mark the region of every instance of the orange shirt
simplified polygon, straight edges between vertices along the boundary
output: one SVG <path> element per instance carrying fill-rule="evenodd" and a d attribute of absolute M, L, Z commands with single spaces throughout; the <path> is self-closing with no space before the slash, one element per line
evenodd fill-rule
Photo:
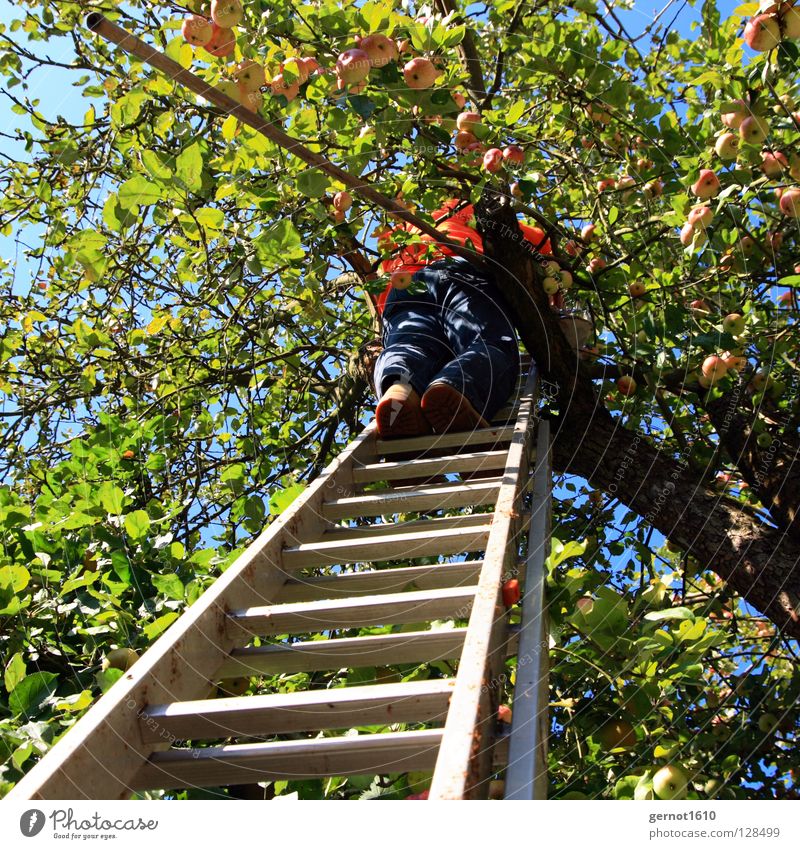
<path fill-rule="evenodd" d="M 413 273 L 431 262 L 453 255 L 453 251 L 446 245 L 436 241 L 428 234 L 420 234 L 421 242 L 404 246 L 397 251 L 394 256 L 382 262 L 380 267 L 383 274 L 390 274 L 395 271 L 405 271 Z M 459 202 L 456 198 L 447 202 L 432 214 L 438 229 L 454 242 L 473 249 L 478 253 L 483 254 L 483 246 L 481 238 L 473 226 L 474 208 L 472 204 L 467 205 L 454 214 L 449 213 Z M 551 245 L 540 228 L 530 226 L 520 222 L 519 226 L 526 241 L 530 241 L 541 254 L 552 255 Z M 419 235 L 419 229 L 407 223 L 378 233 L 379 246 L 385 251 L 398 249 L 397 243 L 391 240 L 391 234 L 400 230 Z M 382 313 L 386 299 L 392 287 L 391 282 L 375 301 L 378 312 Z M 437 247 L 427 256 L 423 256 L 433 243 Z"/>

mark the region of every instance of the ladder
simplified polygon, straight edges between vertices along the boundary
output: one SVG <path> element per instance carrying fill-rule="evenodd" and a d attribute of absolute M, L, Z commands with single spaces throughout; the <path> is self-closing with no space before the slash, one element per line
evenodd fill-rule
<path fill-rule="evenodd" d="M 429 799 L 486 798 L 491 777 L 507 766 L 505 798 L 546 798 L 547 648 L 543 600 L 551 478 L 547 421 L 540 421 L 535 473 L 531 469 L 537 383 L 535 367 L 527 365 L 514 396 L 486 430 L 381 441 L 372 422 L 120 678 L 13 789 L 7 799 L 117 799 L 147 790 L 226 786 L 292 779 L 434 771 Z M 293 692 L 209 698 L 209 689 L 223 678 L 274 675 L 450 661 L 456 674 L 395 683 L 362 683 Z M 511 732 L 500 734 L 497 710 L 507 659 L 519 653 Z M 503 582 L 517 574 L 525 584 L 520 625 L 509 625 L 509 609 L 502 603 Z M 519 555 L 529 523 L 526 560 Z M 353 727 L 371 726 L 371 733 L 353 733 Z M 359 635 L 359 629 L 373 627 L 381 633 Z M 408 483 L 433 476 L 440 482 Z"/>

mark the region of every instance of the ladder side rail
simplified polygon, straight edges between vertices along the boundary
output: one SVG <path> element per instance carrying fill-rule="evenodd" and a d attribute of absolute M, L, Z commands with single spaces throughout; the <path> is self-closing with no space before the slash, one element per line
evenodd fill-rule
<path fill-rule="evenodd" d="M 520 397 L 519 413 L 508 453 L 489 538 L 487 542 L 478 587 L 468 625 L 452 698 L 429 795 L 430 800 L 485 798 L 488 791 L 488 777 L 492 769 L 493 748 L 495 744 L 497 687 L 507 644 L 507 615 L 501 599 L 501 585 L 505 575 L 514 569 L 518 560 L 517 543 L 521 509 L 521 495 L 529 478 L 528 461 L 537 385 L 537 369 L 532 365 Z"/>
<path fill-rule="evenodd" d="M 372 422 L 332 462 L 317 479 L 276 520 L 269 525 L 191 607 L 186 610 L 142 656 L 14 787 L 6 798 L 19 801 L 26 799 L 104 799 L 129 798 L 137 776 L 152 753 L 168 747 L 172 742 L 168 737 L 160 743 L 144 742 L 140 730 L 140 720 L 148 705 L 204 697 L 233 650 L 242 646 L 249 637 L 227 633 L 229 611 L 251 605 L 254 599 L 275 601 L 290 575 L 283 569 L 282 550 L 289 542 L 318 536 L 325 524 L 320 507 L 326 498 L 353 495 L 352 465 L 374 459 L 376 432 Z"/>
<path fill-rule="evenodd" d="M 509 758 L 505 781 L 505 799 L 547 799 L 547 750 L 549 687 L 548 676 L 549 668 L 548 635 L 545 590 L 546 569 L 545 562 L 550 550 L 552 471 L 549 421 L 541 419 L 537 435 L 537 458 L 535 467 L 532 512 L 524 576 L 517 664 L 513 701 L 512 723 L 509 745 Z"/>

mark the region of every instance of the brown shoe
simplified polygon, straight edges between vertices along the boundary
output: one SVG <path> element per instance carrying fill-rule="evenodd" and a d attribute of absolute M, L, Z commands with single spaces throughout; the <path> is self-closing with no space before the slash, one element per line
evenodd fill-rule
<path fill-rule="evenodd" d="M 395 383 L 389 387 L 380 400 L 376 409 L 376 424 L 379 437 L 384 439 L 402 437 L 409 437 L 430 434 L 431 430 L 429 423 L 422 414 L 420 398 L 416 392 L 409 384 L 401 383 Z"/>
<path fill-rule="evenodd" d="M 466 397 L 453 387 L 443 382 L 434 382 L 428 387 L 421 400 L 421 407 L 422 413 L 436 433 L 471 431 L 481 428 L 487 428 L 491 426 L 474 408 Z"/>

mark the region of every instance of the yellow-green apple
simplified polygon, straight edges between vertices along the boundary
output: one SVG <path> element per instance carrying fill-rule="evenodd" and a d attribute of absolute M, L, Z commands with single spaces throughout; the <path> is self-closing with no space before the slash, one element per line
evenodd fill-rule
<path fill-rule="evenodd" d="M 505 162 L 514 165 L 522 164 L 525 156 L 524 151 L 520 146 L 512 144 L 507 146 L 503 150 L 503 158 Z"/>
<path fill-rule="evenodd" d="M 212 0 L 211 5 L 211 16 L 214 22 L 221 28 L 230 28 L 239 25 L 244 15 L 244 11 L 240 0 Z"/>
<path fill-rule="evenodd" d="M 558 277 L 560 272 L 561 268 L 558 262 L 554 260 L 548 260 L 543 264 L 543 268 L 545 272 L 548 276 Z"/>
<path fill-rule="evenodd" d="M 691 190 L 694 195 L 701 199 L 709 199 L 716 196 L 720 190 L 720 182 L 715 172 L 709 169 L 701 169 L 697 181 L 692 185 Z"/>
<path fill-rule="evenodd" d="M 213 28 L 212 23 L 205 18 L 199 15 L 189 15 L 184 20 L 181 28 L 184 39 L 190 44 L 194 46 L 206 46 L 211 40 L 213 32 Z"/>
<path fill-rule="evenodd" d="M 745 319 L 741 314 L 735 313 L 730 313 L 723 318 L 722 325 L 723 331 L 735 336 L 741 335 L 744 331 L 745 327 Z"/>
<path fill-rule="evenodd" d="M 705 228 L 710 225 L 713 218 L 713 213 L 710 207 L 706 205 L 702 205 L 692 208 L 689 212 L 686 221 L 694 227 Z"/>
<path fill-rule="evenodd" d="M 582 228 L 581 233 L 581 238 L 584 243 L 587 244 L 591 243 L 594 240 L 596 231 L 596 224 L 592 223 L 589 223 Z"/>
<path fill-rule="evenodd" d="M 372 67 L 379 68 L 384 66 L 390 62 L 397 61 L 399 55 L 397 44 L 389 37 L 381 33 L 373 33 L 362 38 L 357 41 L 358 47 L 367 53 Z"/>
<path fill-rule="evenodd" d="M 249 92 L 256 91 L 266 84 L 265 72 L 263 66 L 256 62 L 251 60 L 242 60 L 238 65 L 233 74 L 233 78 L 237 81 L 244 91 Z"/>
<path fill-rule="evenodd" d="M 732 102 L 736 106 L 732 111 L 721 113 L 721 119 L 723 124 L 730 129 L 738 129 L 742 122 L 749 113 L 749 108 L 744 100 L 740 99 Z"/>
<path fill-rule="evenodd" d="M 684 799 L 688 790 L 689 780 L 689 775 L 682 767 L 676 764 L 670 764 L 658 770 L 653 777 L 653 790 L 658 798 L 662 800 L 669 800 Z"/>
<path fill-rule="evenodd" d="M 369 73 L 371 64 L 369 55 L 363 50 L 358 48 L 352 48 L 339 54 L 336 64 L 336 71 L 341 80 L 348 85 L 357 84 L 365 80 Z"/>
<path fill-rule="evenodd" d="M 765 140 L 769 131 L 769 125 L 765 118 L 760 116 L 750 115 L 743 120 L 738 129 L 740 137 L 743 141 L 752 144 L 759 144 Z"/>
<path fill-rule="evenodd" d="M 638 298 L 643 297 L 646 293 L 646 286 L 644 282 L 640 281 L 632 281 L 628 286 L 628 290 L 630 295 L 634 298 Z"/>
<path fill-rule="evenodd" d="M 724 160 L 731 160 L 736 159 L 739 151 L 740 140 L 738 136 L 731 132 L 726 132 L 717 138 L 715 145 L 715 150 L 718 156 Z"/>
<path fill-rule="evenodd" d="M 758 52 L 765 52 L 771 50 L 779 44 L 781 39 L 781 32 L 777 16 L 772 14 L 759 14 L 749 20 L 744 29 L 743 38 L 750 48 Z"/>
<path fill-rule="evenodd" d="M 218 91 L 233 100 L 237 103 L 241 103 L 242 99 L 242 91 L 239 85 L 235 81 L 229 80 L 221 80 L 216 87 Z"/>
<path fill-rule="evenodd" d="M 412 281 L 412 274 L 408 271 L 398 271 L 391 272 L 390 279 L 392 287 L 398 289 L 407 289 L 410 285 Z"/>
<path fill-rule="evenodd" d="M 620 393 L 625 396 L 632 396 L 637 391 L 637 384 L 634 378 L 627 375 L 623 375 L 616 381 L 617 388 Z"/>
<path fill-rule="evenodd" d="M 403 70 L 404 79 L 409 88 L 421 90 L 430 88 L 432 86 L 439 75 L 439 71 L 429 59 L 421 57 L 417 57 L 412 59 L 404 65 Z"/>
<path fill-rule="evenodd" d="M 793 188 L 785 190 L 781 196 L 779 203 L 780 209 L 784 215 L 795 218 L 800 217 L 800 188 Z"/>
<path fill-rule="evenodd" d="M 483 159 L 483 168 L 490 173 L 496 173 L 503 165 L 503 152 L 497 148 L 491 148 L 485 152 Z"/>
<path fill-rule="evenodd" d="M 565 269 L 560 269 L 558 276 L 560 281 L 561 288 L 564 290 L 568 290 L 572 288 L 574 281 L 573 276 L 569 270 Z"/>
<path fill-rule="evenodd" d="M 480 114 L 476 112 L 467 111 L 459 114 L 456 119 L 456 126 L 459 131 L 466 131 L 471 133 L 476 127 L 480 126 L 482 122 L 482 118 Z"/>
<path fill-rule="evenodd" d="M 763 172 L 768 178 L 772 179 L 780 177 L 783 171 L 789 169 L 789 163 L 785 155 L 781 152 L 762 151 L 761 156 L 761 168 Z"/>
<path fill-rule="evenodd" d="M 782 5 L 779 12 L 779 16 L 782 36 L 785 38 L 794 39 L 800 38 L 800 8 L 792 5 L 792 3 L 787 2 Z"/>
<path fill-rule="evenodd" d="M 205 45 L 205 49 L 215 57 L 223 58 L 231 55 L 234 51 L 236 43 L 235 36 L 232 29 L 219 27 L 215 22 L 212 27 L 212 36 L 209 42 Z"/>
<path fill-rule="evenodd" d="M 332 203 L 334 208 L 343 212 L 349 210 L 352 205 L 352 198 L 348 191 L 339 191 L 333 196 Z"/>
<path fill-rule="evenodd" d="M 277 96 L 283 95 L 289 101 L 295 100 L 299 92 L 299 83 L 296 82 L 289 84 L 280 72 L 273 79 L 270 84 L 271 92 Z"/>
<path fill-rule="evenodd" d="M 235 697 L 242 696 L 249 689 L 250 683 L 250 677 L 241 676 L 239 677 L 226 678 L 220 681 L 218 685 L 218 695 L 221 697 Z"/>
<path fill-rule="evenodd" d="M 712 385 L 720 381 L 727 373 L 728 367 L 725 361 L 720 357 L 716 355 L 710 355 L 704 359 L 701 369 L 704 376 L 711 381 Z"/>
<path fill-rule="evenodd" d="M 114 649 L 107 653 L 102 662 L 102 669 L 106 670 L 110 668 L 126 671 L 138 660 L 139 656 L 137 652 L 133 649 L 128 647 Z"/>
<path fill-rule="evenodd" d="M 559 282 L 557 278 L 552 276 L 548 276 L 543 279 L 542 283 L 542 287 L 545 293 L 549 295 L 555 295 L 559 290 Z"/>
<path fill-rule="evenodd" d="M 773 713 L 765 713 L 758 719 L 758 727 L 761 732 L 767 734 L 773 732 L 776 728 L 778 724 L 778 719 Z"/>

